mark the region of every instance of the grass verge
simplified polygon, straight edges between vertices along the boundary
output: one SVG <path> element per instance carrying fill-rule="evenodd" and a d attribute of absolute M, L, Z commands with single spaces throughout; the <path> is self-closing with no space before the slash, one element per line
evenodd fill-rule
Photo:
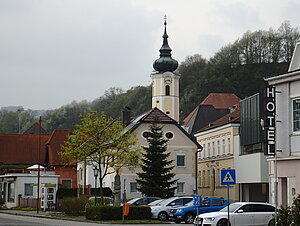
<path fill-rule="evenodd" d="M 105 221 L 100 221 L 88 220 L 84 217 L 86 216 L 78 216 L 60 215 L 51 215 L 52 217 L 64 219 L 76 220 L 80 221 L 93 222 L 103 223 L 118 224 L 123 224 L 121 223 L 128 224 L 165 224 L 163 223 L 168 224 L 171 222 L 166 222 L 155 220 L 127 220 L 121 221 L 123 220 Z"/>

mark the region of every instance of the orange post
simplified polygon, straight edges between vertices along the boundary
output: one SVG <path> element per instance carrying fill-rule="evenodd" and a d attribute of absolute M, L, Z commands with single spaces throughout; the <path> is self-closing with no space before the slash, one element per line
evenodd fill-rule
<path fill-rule="evenodd" d="M 123 212 L 124 216 L 128 216 L 129 214 L 130 204 L 128 203 L 124 203 L 124 214 Z"/>

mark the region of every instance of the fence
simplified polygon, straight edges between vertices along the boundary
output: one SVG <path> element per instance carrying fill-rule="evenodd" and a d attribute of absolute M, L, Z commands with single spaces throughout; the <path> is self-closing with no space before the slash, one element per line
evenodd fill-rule
<path fill-rule="evenodd" d="M 37 199 L 35 198 L 19 198 L 19 206 L 24 207 L 37 208 Z"/>

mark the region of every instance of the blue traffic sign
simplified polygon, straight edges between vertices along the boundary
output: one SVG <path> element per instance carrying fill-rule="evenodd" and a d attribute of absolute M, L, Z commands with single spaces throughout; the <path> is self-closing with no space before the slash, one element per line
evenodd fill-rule
<path fill-rule="evenodd" d="M 200 206 L 200 204 L 201 196 L 199 195 L 193 195 L 193 205 L 196 206 Z"/>
<path fill-rule="evenodd" d="M 224 169 L 226 170 L 221 170 L 221 185 L 231 185 L 236 184 L 236 178 L 235 169 Z"/>

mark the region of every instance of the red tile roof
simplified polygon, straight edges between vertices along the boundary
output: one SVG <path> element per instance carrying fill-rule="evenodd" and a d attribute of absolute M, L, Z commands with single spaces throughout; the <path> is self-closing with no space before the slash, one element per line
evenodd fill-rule
<path fill-rule="evenodd" d="M 63 151 L 61 147 L 67 139 L 69 134 L 73 131 L 70 130 L 54 130 L 54 131 L 51 136 L 47 143 L 49 152 L 49 165 L 54 166 L 60 166 L 64 165 L 64 163 L 61 159 L 58 153 L 62 151 Z"/>
<path fill-rule="evenodd" d="M 200 105 L 211 105 L 216 109 L 228 109 L 236 105 L 239 105 L 240 99 L 239 97 L 232 93 L 210 93 L 198 106 L 194 108 L 192 112 L 190 112 L 188 116 L 183 120 L 182 124 L 183 126 L 187 126 L 188 125 L 190 121 L 197 112 L 199 108 Z"/>
<path fill-rule="evenodd" d="M 199 104 L 204 105 L 212 105 L 217 109 L 227 109 L 235 105 L 239 104 L 240 100 L 241 99 L 234 94 L 232 93 L 211 93 Z"/>
<path fill-rule="evenodd" d="M 45 145 L 47 141 L 50 137 L 50 135 L 42 135 L 30 134 L 26 135 L 20 134 L 0 134 L 0 164 L 28 164 L 30 165 L 38 163 L 39 137 L 40 135 L 40 163 L 44 163 L 45 159 Z"/>

